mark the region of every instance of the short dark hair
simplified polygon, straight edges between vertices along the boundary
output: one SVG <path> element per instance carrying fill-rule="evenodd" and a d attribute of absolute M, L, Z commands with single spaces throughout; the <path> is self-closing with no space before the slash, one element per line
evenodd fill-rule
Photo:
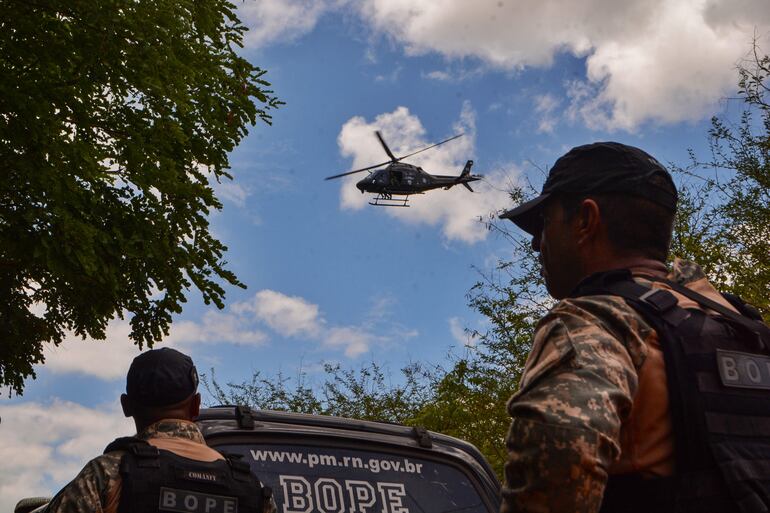
<path fill-rule="evenodd" d="M 566 219 L 572 219 L 577 213 L 583 200 L 590 198 L 596 201 L 607 227 L 609 241 L 618 251 L 638 253 L 646 257 L 666 262 L 669 253 L 675 217 L 675 212 L 647 199 L 625 193 L 596 193 L 574 196 L 558 195 L 558 200 L 564 210 Z M 671 182 L 656 176 L 649 180 L 662 189 L 672 189 Z"/>

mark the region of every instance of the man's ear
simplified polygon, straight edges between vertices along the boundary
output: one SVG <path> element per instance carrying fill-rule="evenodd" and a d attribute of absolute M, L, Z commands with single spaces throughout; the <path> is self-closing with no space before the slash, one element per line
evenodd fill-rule
<path fill-rule="evenodd" d="M 602 223 L 601 212 L 599 207 L 595 200 L 588 198 L 581 202 L 577 218 L 578 225 L 577 240 L 578 244 L 584 243 L 596 237 L 597 234 L 601 228 Z"/>
<path fill-rule="evenodd" d="M 201 397 L 200 393 L 196 393 L 192 398 L 190 402 L 190 409 L 189 411 L 191 420 L 197 418 L 200 413 Z"/>
<path fill-rule="evenodd" d="M 133 417 L 134 411 L 133 405 L 131 399 L 125 394 L 121 394 L 120 399 L 121 404 L 123 412 L 126 417 Z"/>

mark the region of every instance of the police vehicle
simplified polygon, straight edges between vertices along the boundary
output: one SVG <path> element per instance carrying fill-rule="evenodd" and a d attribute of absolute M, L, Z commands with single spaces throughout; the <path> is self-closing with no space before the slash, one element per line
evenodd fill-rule
<path fill-rule="evenodd" d="M 334 417 L 256 410 L 235 405 L 203 409 L 197 421 L 208 444 L 223 453 L 240 455 L 242 461 L 247 462 L 264 486 L 271 488 L 279 513 L 498 513 L 500 504 L 499 483 L 494 472 L 476 448 L 467 442 L 420 428 Z M 16 506 L 15 513 L 29 513 L 47 501 L 38 499 L 25 499 Z"/>

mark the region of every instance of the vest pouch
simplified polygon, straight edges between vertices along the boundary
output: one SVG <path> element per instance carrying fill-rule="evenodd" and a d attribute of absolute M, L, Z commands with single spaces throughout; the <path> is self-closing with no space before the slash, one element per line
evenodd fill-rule
<path fill-rule="evenodd" d="M 637 474 L 630 474 L 626 475 L 610 475 L 599 513 L 674 513 L 674 508 L 676 493 L 676 480 L 672 477 L 646 479 Z M 636 497 L 641 495 L 646 500 L 629 500 L 629 497 Z"/>
<path fill-rule="evenodd" d="M 742 440 L 732 438 L 712 443 L 712 450 L 717 464 L 740 513 L 767 513 L 770 509 L 770 446 L 766 443 L 749 442 Z"/>

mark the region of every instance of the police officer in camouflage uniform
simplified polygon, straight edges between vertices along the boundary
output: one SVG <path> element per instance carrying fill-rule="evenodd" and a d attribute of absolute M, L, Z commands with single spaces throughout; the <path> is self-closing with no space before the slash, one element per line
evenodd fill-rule
<path fill-rule="evenodd" d="M 218 513 L 227 512 L 274 513 L 275 505 L 269 489 L 263 488 L 246 463 L 225 457 L 207 446 L 200 431 L 193 420 L 199 413 L 201 397 L 197 392 L 198 376 L 191 358 L 169 347 L 148 351 L 135 358 L 130 367 L 127 377 L 126 393 L 120 397 L 125 416 L 134 418 L 137 431 L 135 436 L 118 439 L 107 447 L 104 454 L 88 462 L 76 478 L 63 488 L 44 510 L 51 513 L 130 513 L 140 513 L 150 511 L 180 511 Z"/>
<path fill-rule="evenodd" d="M 556 161 L 549 173 L 541 195 L 501 215 L 533 236 L 532 247 L 538 252 L 548 292 L 559 301 L 538 324 L 518 390 L 507 405 L 512 421 L 506 440 L 509 457 L 505 470 L 502 513 L 527 512 L 558 513 L 699 511 L 720 513 L 768 511 L 770 501 L 770 333 L 757 312 L 736 297 L 717 292 L 696 264 L 675 259 L 671 271 L 666 266 L 678 194 L 669 174 L 654 158 L 637 148 L 610 142 L 575 147 Z"/>

